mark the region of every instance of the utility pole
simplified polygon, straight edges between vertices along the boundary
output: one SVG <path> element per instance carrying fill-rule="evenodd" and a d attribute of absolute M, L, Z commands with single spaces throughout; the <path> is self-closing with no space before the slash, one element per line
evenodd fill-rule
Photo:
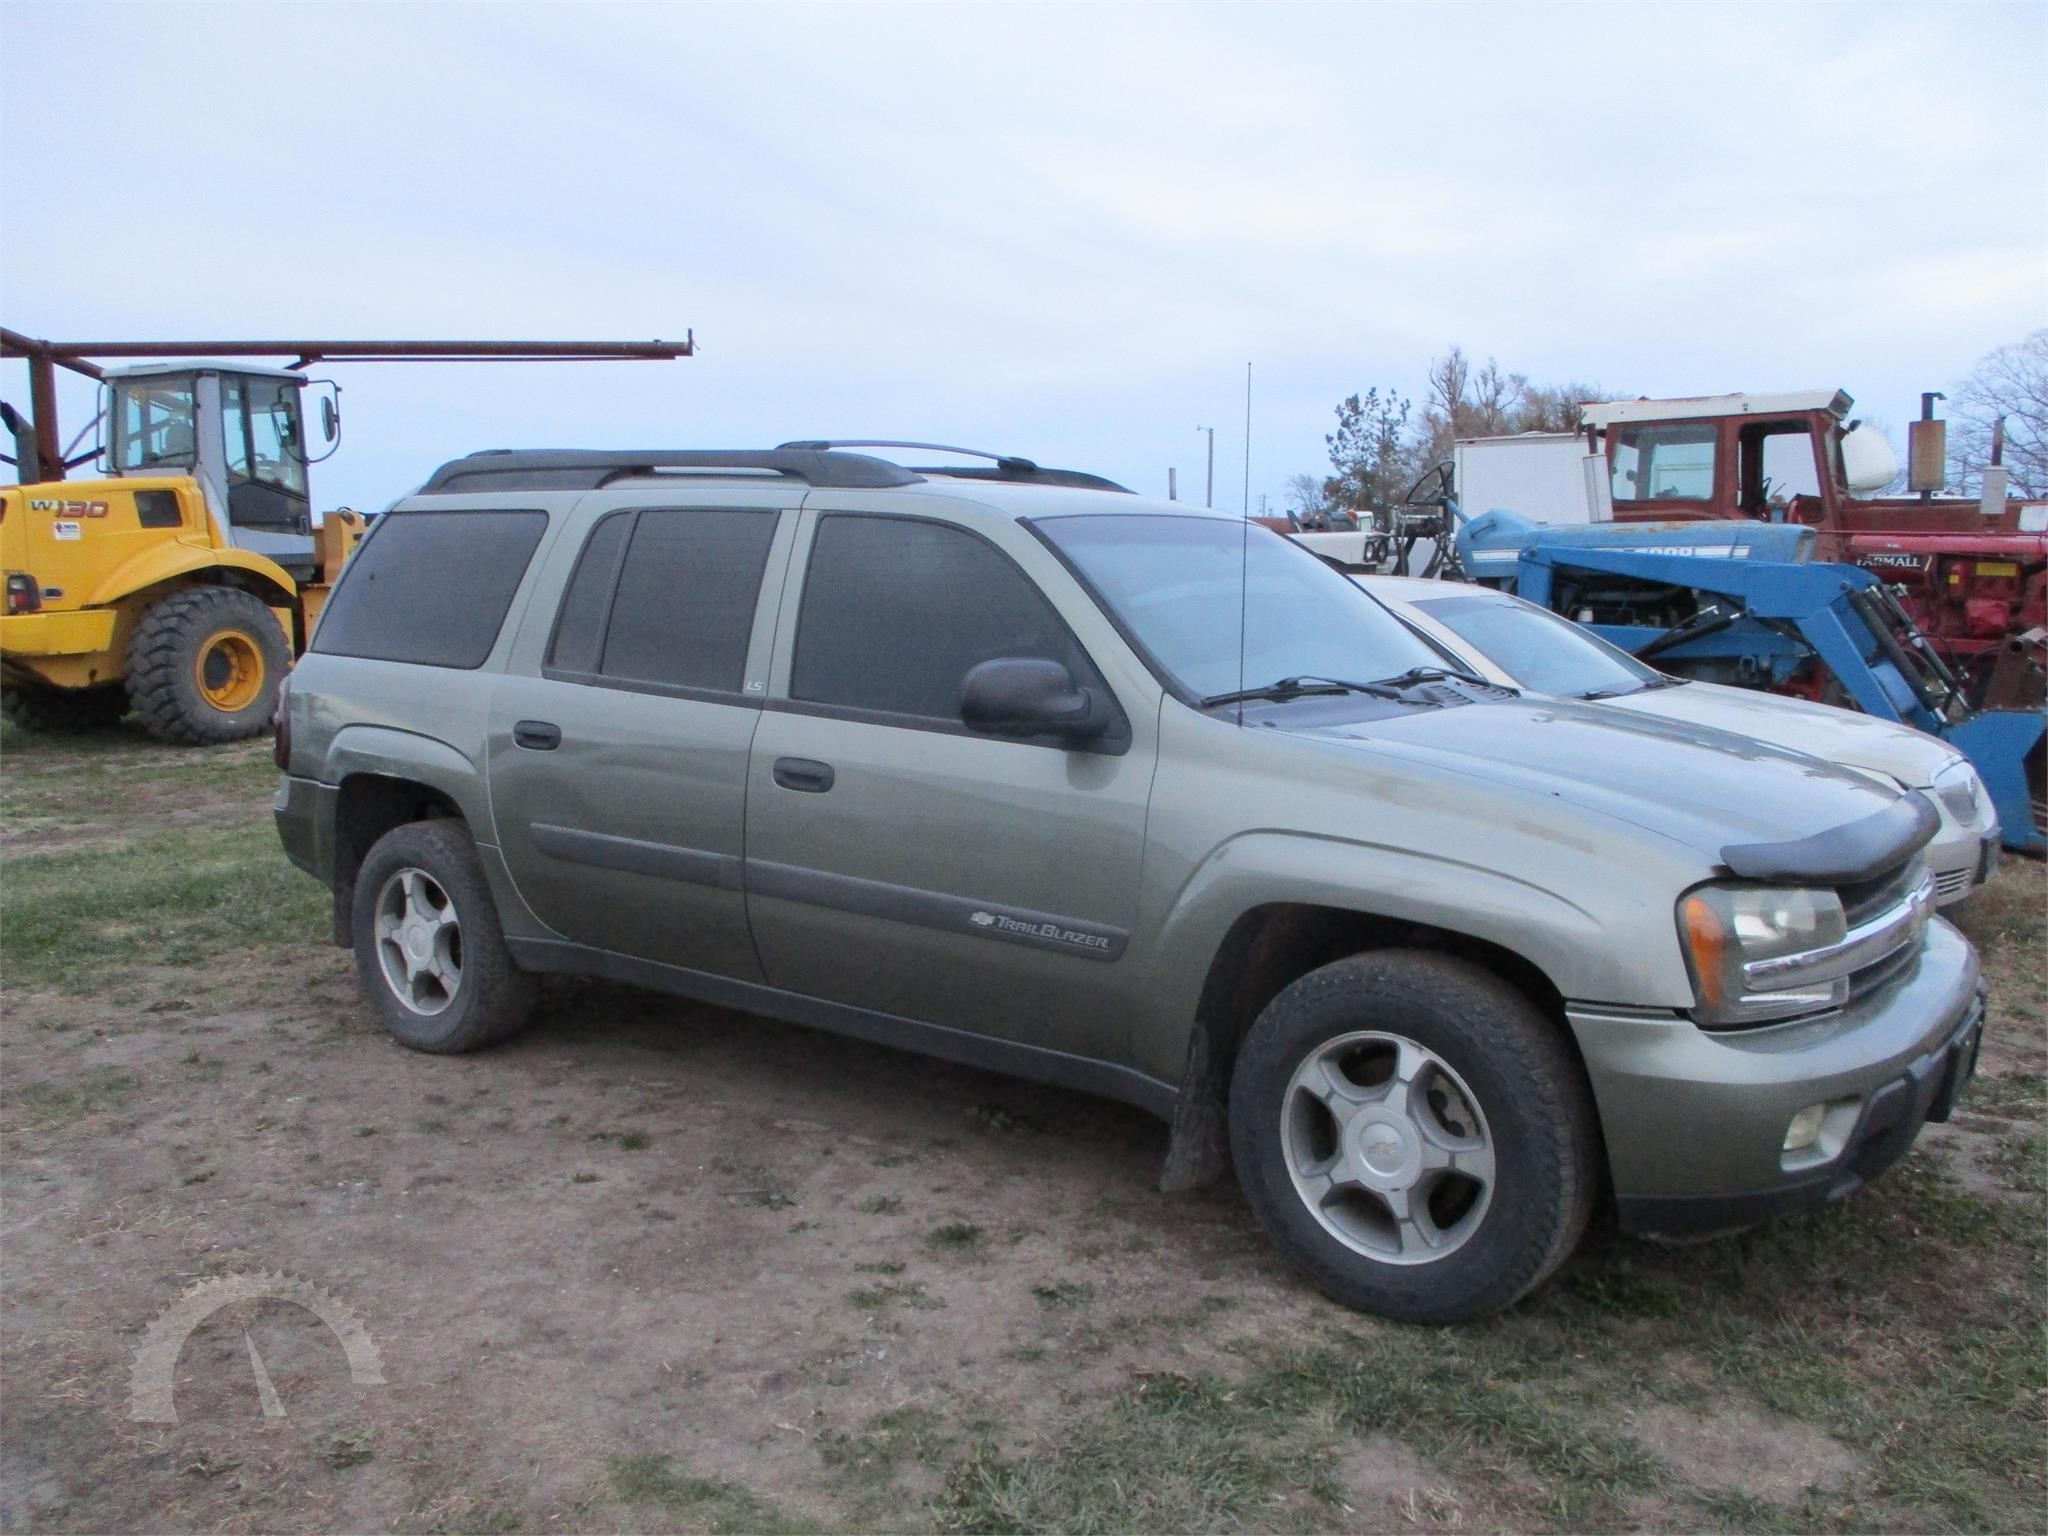
<path fill-rule="evenodd" d="M 1168 467 L 1168 501 L 1177 501 L 1177 467 Z"/>
<path fill-rule="evenodd" d="M 1207 434 L 1207 471 L 1205 489 L 1205 506 L 1213 508 L 1214 470 L 1214 444 L 1215 428 L 1198 425 L 1194 430 Z"/>

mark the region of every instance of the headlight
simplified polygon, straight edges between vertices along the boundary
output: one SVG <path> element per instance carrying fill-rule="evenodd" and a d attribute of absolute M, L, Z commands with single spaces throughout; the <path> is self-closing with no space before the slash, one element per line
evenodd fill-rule
<path fill-rule="evenodd" d="M 1981 819 L 1988 802 L 1988 794 L 1977 771 L 1968 761 L 1958 761 L 1936 776 L 1933 787 L 1937 796 L 1950 815 L 1963 825 L 1973 825 Z"/>
<path fill-rule="evenodd" d="M 1848 978 L 1808 979 L 1794 972 L 1781 980 L 1745 975 L 1745 966 L 1841 944 L 1847 930 L 1843 906 L 1834 891 L 1739 885 L 1709 885 L 1693 891 L 1680 902 L 1678 920 L 1700 1004 L 1695 1016 L 1704 1024 L 1725 1026 L 1766 1022 L 1839 1006 L 1848 999 Z"/>

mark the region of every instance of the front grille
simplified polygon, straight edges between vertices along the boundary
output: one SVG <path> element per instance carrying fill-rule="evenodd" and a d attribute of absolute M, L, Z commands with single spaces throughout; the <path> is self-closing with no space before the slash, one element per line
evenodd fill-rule
<path fill-rule="evenodd" d="M 1847 926 L 1852 930 L 1870 918 L 1904 901 L 1921 879 L 1917 861 L 1910 860 L 1870 880 L 1841 886 L 1836 890 L 1844 908 Z"/>
<path fill-rule="evenodd" d="M 1895 979 L 1914 962 L 1920 951 L 1920 943 L 1914 942 L 1905 945 L 1886 956 L 1851 974 L 1849 981 L 1849 1000 L 1853 1001 L 1883 987 Z"/>
<path fill-rule="evenodd" d="M 1938 899 L 1944 899 L 1965 893 L 1970 889 L 1974 872 L 1966 868 L 1936 875 L 1936 893 Z"/>

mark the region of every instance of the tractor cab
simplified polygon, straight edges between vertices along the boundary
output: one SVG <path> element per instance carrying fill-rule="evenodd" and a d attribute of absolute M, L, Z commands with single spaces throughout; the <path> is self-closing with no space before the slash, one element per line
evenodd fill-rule
<path fill-rule="evenodd" d="M 209 511 L 231 545 L 264 555 L 288 568 L 314 560 L 308 475 L 309 459 L 301 399 L 308 380 L 297 372 L 218 363 L 172 363 L 110 369 L 105 372 L 106 467 L 113 477 L 188 475 L 198 483 Z M 325 443 L 336 442 L 339 422 L 333 393 L 320 397 L 320 420 Z"/>
<path fill-rule="evenodd" d="M 1614 516 L 1623 520 L 1726 516 L 1826 524 L 1845 502 L 1881 489 L 1899 473 L 1896 457 L 1879 432 L 1847 417 L 1853 400 L 1838 389 L 1775 394 L 1603 402 L 1583 407 L 1583 424 L 1608 461 Z"/>

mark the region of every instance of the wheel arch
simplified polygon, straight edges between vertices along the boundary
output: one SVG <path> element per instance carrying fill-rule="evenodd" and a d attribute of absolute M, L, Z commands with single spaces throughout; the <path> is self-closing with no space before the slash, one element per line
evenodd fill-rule
<path fill-rule="evenodd" d="M 173 592 L 193 585 L 221 585 L 247 590 L 271 607 L 295 607 L 298 601 L 298 586 L 282 567 L 260 555 L 237 549 L 196 548 L 177 542 L 150 546 L 105 573 L 80 605 L 90 607 L 120 604 L 140 611 Z"/>
<path fill-rule="evenodd" d="M 334 837 L 334 943 L 343 948 L 353 944 L 352 913 L 354 886 L 365 857 L 379 839 L 399 826 L 442 818 L 468 822 L 457 802 L 446 792 L 418 780 L 377 772 L 356 772 L 343 779 L 336 794 Z"/>
<path fill-rule="evenodd" d="M 1351 955 L 1391 948 L 1430 950 L 1460 959 L 1514 986 L 1551 1023 L 1582 1072 L 1585 1064 L 1564 1011 L 1565 994 L 1543 967 L 1503 943 L 1443 925 L 1325 902 L 1274 900 L 1248 907 L 1232 921 L 1209 961 L 1195 1006 L 1161 1187 L 1169 1191 L 1201 1187 L 1229 1170 L 1227 1096 L 1239 1046 L 1259 1014 L 1284 988 L 1315 969 Z"/>
<path fill-rule="evenodd" d="M 334 851 L 335 942 L 345 947 L 353 941 L 351 911 L 355 879 L 365 855 L 378 838 L 399 825 L 421 820 L 452 819 L 462 822 L 479 843 L 488 842 L 488 824 L 480 771 L 465 755 L 439 739 L 382 726 L 351 725 L 337 733 L 324 754 L 319 778 L 336 786 Z"/>

